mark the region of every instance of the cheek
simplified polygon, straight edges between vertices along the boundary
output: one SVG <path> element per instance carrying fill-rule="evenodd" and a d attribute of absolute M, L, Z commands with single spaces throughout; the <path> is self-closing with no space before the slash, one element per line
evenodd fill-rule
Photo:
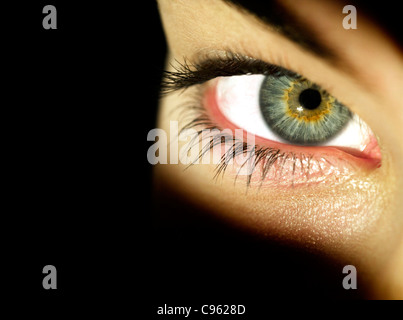
<path fill-rule="evenodd" d="M 374 251 L 361 248 L 367 245 L 371 248 L 376 245 L 373 241 L 379 239 L 378 235 L 380 231 L 384 229 L 385 221 L 382 217 L 382 198 L 376 183 L 370 179 L 356 179 L 341 186 L 315 187 L 288 190 L 273 188 L 250 189 L 246 190 L 244 183 L 236 183 L 231 179 L 219 179 L 218 181 L 208 178 L 212 176 L 211 168 L 204 166 L 195 166 L 184 171 L 176 166 L 158 166 L 156 173 L 156 179 L 158 183 L 165 182 L 161 188 L 165 193 L 169 190 L 174 193 L 170 198 L 174 201 L 181 199 L 187 199 L 193 206 L 230 224 L 271 239 L 324 254 L 339 255 L 358 263 L 356 259 L 374 254 Z"/>

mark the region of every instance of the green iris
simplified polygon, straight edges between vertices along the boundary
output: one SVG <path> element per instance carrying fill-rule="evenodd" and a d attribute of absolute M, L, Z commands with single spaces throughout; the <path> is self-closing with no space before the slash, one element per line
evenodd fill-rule
<path fill-rule="evenodd" d="M 321 88 L 308 80 L 301 77 L 294 77 L 287 75 L 278 76 L 268 75 L 265 78 L 260 89 L 260 107 L 263 117 L 270 128 L 281 138 L 293 144 L 310 145 L 316 145 L 325 142 L 338 134 L 351 119 L 352 115 L 348 108 L 343 105 Z"/>

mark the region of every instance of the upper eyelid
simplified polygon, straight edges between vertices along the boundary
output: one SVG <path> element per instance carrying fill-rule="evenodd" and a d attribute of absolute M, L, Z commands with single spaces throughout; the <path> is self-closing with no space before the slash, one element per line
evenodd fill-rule
<path fill-rule="evenodd" d="M 176 64 L 170 64 L 174 71 L 164 71 L 161 86 L 161 95 L 163 95 L 178 90 L 187 88 L 193 85 L 200 84 L 220 76 L 230 76 L 252 74 L 277 75 L 287 75 L 296 78 L 303 77 L 297 73 L 277 65 L 268 63 L 261 60 L 230 52 L 226 52 L 225 55 L 210 56 L 195 63 L 189 63 L 185 58 L 183 63 L 176 60 Z"/>

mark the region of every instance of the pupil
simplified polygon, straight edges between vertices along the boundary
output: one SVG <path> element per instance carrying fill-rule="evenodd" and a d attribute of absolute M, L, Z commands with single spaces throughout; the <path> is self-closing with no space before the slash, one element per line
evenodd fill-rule
<path fill-rule="evenodd" d="M 321 101 L 321 95 L 319 91 L 314 89 L 307 89 L 303 91 L 302 91 L 299 96 L 299 101 L 300 105 L 306 109 L 312 110 L 317 108 L 320 105 Z"/>

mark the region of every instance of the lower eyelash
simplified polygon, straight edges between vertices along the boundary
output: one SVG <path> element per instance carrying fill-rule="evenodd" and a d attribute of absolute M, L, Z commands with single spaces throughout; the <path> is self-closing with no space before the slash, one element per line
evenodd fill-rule
<path fill-rule="evenodd" d="M 218 145 L 227 145 L 227 149 L 220 159 L 215 169 L 213 179 L 218 180 L 220 176 L 223 177 L 228 168 L 231 160 L 240 155 L 248 156 L 238 171 L 235 176 L 234 182 L 235 184 L 239 176 L 239 172 L 243 167 L 248 166 L 251 168 L 246 176 L 246 185 L 248 189 L 251 186 L 252 178 L 256 172 L 256 167 L 261 166 L 260 175 L 258 178 L 258 182 L 261 187 L 271 169 L 275 163 L 279 171 L 278 178 L 281 178 L 283 169 L 286 161 L 291 161 L 292 169 L 292 174 L 291 185 L 294 186 L 294 178 L 297 168 L 298 163 L 301 171 L 306 177 L 306 182 L 309 181 L 310 170 L 312 161 L 316 161 L 319 168 L 321 167 L 319 161 L 313 159 L 313 155 L 297 154 L 290 152 L 282 152 L 280 149 L 255 145 L 249 145 L 245 142 L 241 141 L 232 135 L 224 137 L 221 133 L 206 137 L 202 137 L 202 133 L 205 129 L 222 131 L 222 129 L 211 120 L 205 109 L 201 104 L 202 98 L 202 93 L 201 86 L 197 85 L 191 92 L 187 92 L 187 101 L 176 107 L 181 109 L 179 122 L 186 124 L 179 130 L 179 134 L 188 129 L 196 129 L 197 135 L 194 139 L 194 143 L 190 144 L 187 152 L 190 152 L 193 147 L 202 142 L 203 146 L 196 158 L 189 164 L 187 168 L 197 163 L 211 150 Z M 229 149 L 227 144 L 229 140 L 230 144 Z M 202 139 L 210 139 L 206 141 Z"/>

